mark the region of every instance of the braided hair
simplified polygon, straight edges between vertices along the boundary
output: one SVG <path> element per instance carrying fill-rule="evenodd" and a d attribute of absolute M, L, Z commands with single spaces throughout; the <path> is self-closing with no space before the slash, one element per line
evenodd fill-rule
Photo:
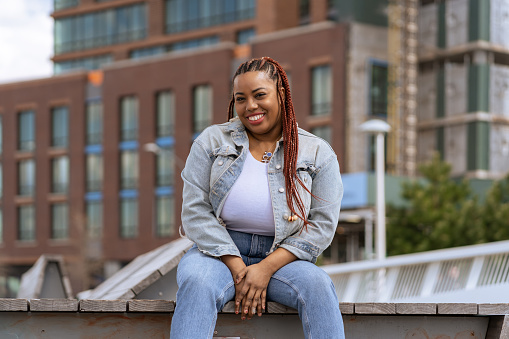
<path fill-rule="evenodd" d="M 307 230 L 307 226 L 310 224 L 305 213 L 305 208 L 296 186 L 297 181 L 307 192 L 311 194 L 310 190 L 307 188 L 296 174 L 296 167 L 298 152 L 298 132 L 296 119 L 290 91 L 288 79 L 286 73 L 280 64 L 276 61 L 269 57 L 261 57 L 263 58 L 252 59 L 240 65 L 233 77 L 232 83 L 237 76 L 249 72 L 259 71 L 265 73 L 275 82 L 278 95 L 279 104 L 282 115 L 282 132 L 284 143 L 284 164 L 283 171 L 285 179 L 286 193 L 287 203 L 292 213 L 304 221 L 304 229 Z M 233 92 L 228 111 L 228 119 L 233 118 L 235 102 Z M 284 99 L 281 94 L 280 89 L 283 88 L 285 94 Z"/>

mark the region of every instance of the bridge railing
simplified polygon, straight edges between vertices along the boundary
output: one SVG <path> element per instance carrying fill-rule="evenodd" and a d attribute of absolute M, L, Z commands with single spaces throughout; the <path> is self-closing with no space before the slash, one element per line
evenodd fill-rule
<path fill-rule="evenodd" d="M 339 299 L 343 302 L 472 302 L 476 303 L 503 302 L 509 302 L 509 240 L 491 243 L 446 249 L 413 254 L 389 257 L 383 260 L 374 260 L 322 266 L 332 279 L 335 285 Z"/>

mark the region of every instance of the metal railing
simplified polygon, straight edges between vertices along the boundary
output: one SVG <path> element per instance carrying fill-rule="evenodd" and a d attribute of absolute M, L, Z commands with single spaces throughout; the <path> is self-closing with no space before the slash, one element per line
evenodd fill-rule
<path fill-rule="evenodd" d="M 509 240 L 491 243 L 439 250 L 391 257 L 378 261 L 372 260 L 322 266 L 334 282 L 339 300 L 343 302 L 507 302 L 509 298 Z"/>

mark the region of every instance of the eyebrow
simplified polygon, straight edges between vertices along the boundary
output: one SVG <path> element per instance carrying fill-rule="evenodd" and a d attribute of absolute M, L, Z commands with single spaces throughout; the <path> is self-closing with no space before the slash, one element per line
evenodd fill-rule
<path fill-rule="evenodd" d="M 267 88 L 264 87 L 260 87 L 256 89 L 251 92 L 254 93 L 260 90 L 265 89 Z M 233 95 L 242 95 L 245 93 L 241 92 L 237 92 Z"/>

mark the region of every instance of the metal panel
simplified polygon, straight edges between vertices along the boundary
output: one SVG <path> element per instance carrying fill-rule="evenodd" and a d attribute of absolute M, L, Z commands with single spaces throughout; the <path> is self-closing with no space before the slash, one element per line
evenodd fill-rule
<path fill-rule="evenodd" d="M 168 338 L 171 326 L 171 314 L 163 313 L 90 313 L 52 312 L 31 313 L 25 312 L 5 312 L 0 319 L 0 337 L 8 339 L 13 338 L 122 338 Z M 380 339 L 413 338 L 485 338 L 490 317 L 486 316 L 412 315 L 361 315 L 357 314 L 343 316 L 346 338 L 375 338 Z M 274 339 L 285 338 L 304 338 L 301 322 L 297 314 L 271 315 L 264 315 L 260 318 L 256 317 L 248 321 L 241 321 L 240 316 L 232 314 L 219 314 L 214 334 L 215 337 L 254 338 Z M 502 328 L 499 334 L 507 333 L 507 329 Z"/>
<path fill-rule="evenodd" d="M 492 43 L 503 46 L 507 48 L 509 47 L 509 34 L 506 33 L 509 31 L 509 2 L 506 0 L 491 0 L 490 13 L 490 38 Z"/>
<path fill-rule="evenodd" d="M 438 11 L 437 6 L 434 2 L 432 4 L 421 6 L 419 10 L 418 21 L 418 42 L 419 54 L 424 53 L 435 50 L 437 46 L 438 17 L 437 15 Z"/>
<path fill-rule="evenodd" d="M 445 146 L 444 144 L 445 161 L 451 164 L 452 168 L 451 171 L 451 175 L 455 175 L 466 172 L 467 156 L 466 154 L 467 152 L 466 142 L 467 138 L 467 129 L 466 125 L 458 125 L 456 126 L 450 126 L 445 128 Z"/>
<path fill-rule="evenodd" d="M 418 145 L 418 150 L 417 159 L 418 163 L 422 163 L 430 161 L 432 158 L 433 153 L 437 150 L 436 139 L 436 130 L 425 130 L 419 131 L 418 140 L 419 140 Z"/>
<path fill-rule="evenodd" d="M 501 176 L 507 174 L 509 167 L 509 126 L 492 123 L 490 133 L 490 163 L 489 167 L 491 171 L 500 175 Z"/>
<path fill-rule="evenodd" d="M 448 48 L 459 45 L 464 44 L 468 41 L 468 0 L 450 0 L 446 2 L 446 31 L 447 29 L 446 45 Z"/>
<path fill-rule="evenodd" d="M 468 76 L 467 67 L 463 64 L 457 64 L 447 63 L 445 69 L 445 116 L 452 116 L 466 113 L 467 111 Z"/>
<path fill-rule="evenodd" d="M 490 70 L 490 112 L 495 115 L 502 116 L 509 118 L 509 67 L 500 65 L 491 65 Z M 505 35 L 509 37 L 509 33 Z M 508 32 L 509 30 L 509 23 L 508 25 Z"/>
<path fill-rule="evenodd" d="M 436 104 L 437 94 L 436 90 L 437 88 L 436 83 L 437 81 L 436 76 L 436 72 L 432 71 L 427 72 L 420 72 L 418 79 L 418 107 L 417 111 L 418 117 L 419 122 L 423 122 L 428 121 L 435 119 L 436 113 Z"/>

